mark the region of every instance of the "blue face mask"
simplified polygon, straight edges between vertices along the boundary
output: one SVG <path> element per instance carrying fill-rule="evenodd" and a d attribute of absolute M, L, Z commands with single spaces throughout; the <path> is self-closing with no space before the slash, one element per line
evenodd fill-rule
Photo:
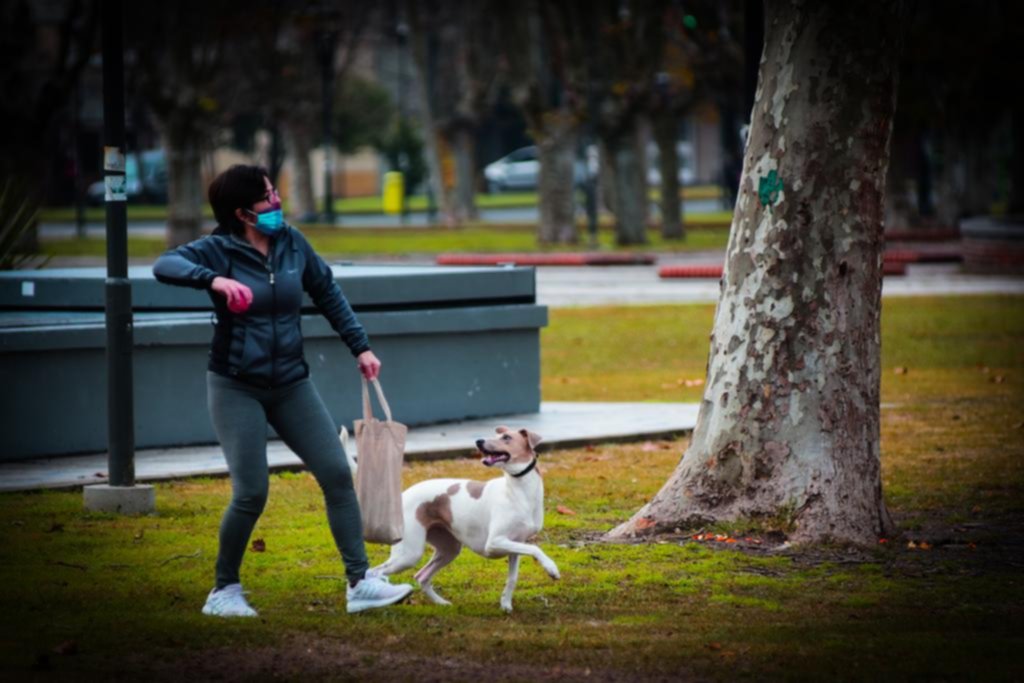
<path fill-rule="evenodd" d="M 257 219 L 254 227 L 263 234 L 270 236 L 274 236 L 279 233 L 284 225 L 283 210 L 279 207 L 258 213 L 252 212 L 256 215 Z"/>

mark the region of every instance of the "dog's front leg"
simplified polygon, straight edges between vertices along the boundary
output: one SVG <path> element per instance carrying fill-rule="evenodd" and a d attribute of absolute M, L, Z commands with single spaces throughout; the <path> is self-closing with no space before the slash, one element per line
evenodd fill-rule
<path fill-rule="evenodd" d="M 517 583 L 518 577 L 519 563 L 520 555 L 511 553 L 508 557 L 508 578 L 500 603 L 503 610 L 509 613 L 513 611 L 512 600 L 512 596 Z"/>
<path fill-rule="evenodd" d="M 552 579 L 560 579 L 560 574 L 556 564 L 537 546 L 530 544 L 514 541 L 505 537 L 495 537 L 488 540 L 484 552 L 489 556 L 507 554 L 529 555 L 539 562 Z"/>

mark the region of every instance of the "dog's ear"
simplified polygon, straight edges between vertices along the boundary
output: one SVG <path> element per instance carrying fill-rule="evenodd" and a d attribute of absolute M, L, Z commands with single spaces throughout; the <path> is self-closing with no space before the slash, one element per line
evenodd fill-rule
<path fill-rule="evenodd" d="M 542 437 L 534 432 L 531 432 L 524 428 L 519 430 L 520 434 L 526 439 L 530 446 L 531 450 L 534 450 L 538 444 L 542 441 Z"/>
<path fill-rule="evenodd" d="M 496 427 L 495 431 L 499 434 L 503 434 L 509 431 L 510 431 L 508 427 L 503 425 Z"/>

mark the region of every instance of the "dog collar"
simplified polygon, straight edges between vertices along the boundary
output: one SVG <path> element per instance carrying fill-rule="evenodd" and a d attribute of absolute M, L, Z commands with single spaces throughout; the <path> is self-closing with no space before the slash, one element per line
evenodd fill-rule
<path fill-rule="evenodd" d="M 524 476 L 535 468 L 537 461 L 536 456 L 529 465 L 525 469 L 520 472 L 515 474 L 511 474 L 512 477 L 517 478 Z"/>

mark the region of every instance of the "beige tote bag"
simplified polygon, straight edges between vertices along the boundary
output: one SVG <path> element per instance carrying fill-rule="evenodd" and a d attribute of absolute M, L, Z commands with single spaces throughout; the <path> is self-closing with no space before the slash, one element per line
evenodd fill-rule
<path fill-rule="evenodd" d="M 364 538 L 366 542 L 392 545 L 400 541 L 403 534 L 403 522 L 401 492 L 401 473 L 408 428 L 403 424 L 394 421 L 379 380 L 372 380 L 374 387 L 385 417 L 383 422 L 373 416 L 367 380 L 362 378 L 363 419 L 354 422 L 358 457 L 355 486 L 362 517 Z"/>

